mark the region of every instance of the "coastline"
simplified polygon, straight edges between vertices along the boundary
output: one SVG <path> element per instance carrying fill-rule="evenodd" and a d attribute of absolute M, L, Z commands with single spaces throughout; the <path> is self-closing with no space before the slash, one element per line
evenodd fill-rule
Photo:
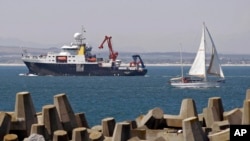
<path fill-rule="evenodd" d="M 181 66 L 181 64 L 176 64 L 163 63 L 161 64 L 144 64 L 147 66 Z M 221 64 L 223 67 L 226 66 L 224 67 L 229 66 L 250 66 L 250 64 Z M 182 64 L 184 66 L 190 66 L 193 64 Z"/>
<path fill-rule="evenodd" d="M 144 64 L 147 66 L 157 66 L 161 67 L 162 65 L 162 67 L 167 66 L 181 66 L 181 64 L 174 64 L 166 63 L 163 63 L 159 64 Z M 237 66 L 235 67 L 240 66 L 250 66 L 250 64 L 222 64 L 223 67 L 232 66 Z M 25 64 L 15 64 L 13 63 L 14 64 L 9 63 L 11 64 L 0 63 L 0 66 L 25 66 Z M 183 66 L 190 66 L 193 64 L 183 64 Z"/>
<path fill-rule="evenodd" d="M 6 64 L 2 63 L 1 65 L 0 63 L 0 66 L 25 66 L 25 64 Z"/>

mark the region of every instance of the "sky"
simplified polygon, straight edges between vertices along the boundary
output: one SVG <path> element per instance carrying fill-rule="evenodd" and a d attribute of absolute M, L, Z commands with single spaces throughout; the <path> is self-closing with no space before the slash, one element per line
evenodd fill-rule
<path fill-rule="evenodd" d="M 140 52 L 144 53 L 149 52 L 175 52 L 180 50 L 180 45 L 184 52 L 197 52 L 200 41 L 202 24 L 205 22 L 212 35 L 219 54 L 250 54 L 250 0 L 71 0 L 44 0 L 40 1 L 28 0 L 0 0 L 0 39 L 4 40 L 11 39 L 21 40 L 25 42 L 43 44 L 44 46 L 55 45 L 62 46 L 65 44 L 69 44 L 74 40 L 73 35 L 77 32 L 81 32 L 82 25 L 86 31 L 85 35 L 87 43 L 96 49 L 101 43 L 106 35 L 112 37 L 112 43 L 115 51 Z M 0 42 L 0 45 L 5 44 Z"/>

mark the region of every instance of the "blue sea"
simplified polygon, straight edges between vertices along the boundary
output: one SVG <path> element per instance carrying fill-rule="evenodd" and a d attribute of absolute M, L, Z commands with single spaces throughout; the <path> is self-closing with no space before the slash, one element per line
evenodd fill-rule
<path fill-rule="evenodd" d="M 246 91 L 250 86 L 250 66 L 224 66 L 223 68 L 226 79 L 226 83 L 221 88 L 199 89 L 180 89 L 171 87 L 168 83 L 169 79 L 180 74 L 180 67 L 176 66 L 148 66 L 148 72 L 146 76 L 126 77 L 105 77 L 71 76 L 19 76 L 19 74 L 29 72 L 25 66 L 0 66 L 0 111 L 14 111 L 16 93 L 23 91 L 27 91 L 31 93 L 31 96 L 37 112 L 41 112 L 44 105 L 53 104 L 53 96 L 57 94 L 65 93 L 75 113 L 84 112 L 90 126 L 101 124 L 101 119 L 108 117 L 114 117 L 117 122 L 127 120 L 133 120 L 142 114 L 146 114 L 151 108 L 159 107 L 163 110 L 165 114 L 178 114 L 180 109 L 181 101 L 185 98 L 192 98 L 195 100 L 198 112 L 201 113 L 203 108 L 207 106 L 208 98 L 213 97 L 221 97 L 225 111 L 227 111 L 237 107 L 242 107 L 246 92 Z M 189 67 L 184 67 L 184 72 L 188 71 Z"/>

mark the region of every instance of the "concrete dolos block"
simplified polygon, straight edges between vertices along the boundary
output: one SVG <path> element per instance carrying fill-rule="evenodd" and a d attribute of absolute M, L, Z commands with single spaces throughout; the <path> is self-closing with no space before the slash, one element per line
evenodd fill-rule
<path fill-rule="evenodd" d="M 145 125 L 150 129 L 156 129 L 162 125 L 160 125 L 163 121 L 163 111 L 159 108 L 156 108 L 149 110 L 147 114 L 142 118 L 140 126 L 141 125 Z"/>
<path fill-rule="evenodd" d="M 185 99 L 182 100 L 182 101 L 180 110 L 179 115 L 171 115 L 165 114 L 164 117 L 165 121 L 166 119 L 166 123 L 168 127 L 181 128 L 182 126 L 182 122 L 185 118 L 194 117 L 198 117 L 195 101 L 193 99 L 189 98 Z"/>
<path fill-rule="evenodd" d="M 131 128 L 130 129 L 130 124 L 126 122 L 119 122 L 121 123 L 116 123 L 116 124 L 113 136 L 112 141 L 126 141 L 131 138 L 130 130 Z"/>
<path fill-rule="evenodd" d="M 52 139 L 54 131 L 59 130 L 63 130 L 62 124 L 61 123 L 55 106 L 53 105 L 45 105 L 44 107 L 43 105 L 42 112 L 43 120 L 46 131 L 48 134 L 50 139 Z"/>
<path fill-rule="evenodd" d="M 18 92 L 16 95 L 16 100 L 15 107 L 14 116 L 16 120 L 14 123 L 13 121 L 13 127 L 16 127 L 15 124 L 21 125 L 18 123 L 23 122 L 23 126 L 19 126 L 18 128 L 20 129 L 13 129 L 16 130 L 24 130 L 26 132 L 26 136 L 28 136 L 30 133 L 31 128 L 32 124 L 37 123 L 37 118 L 36 113 L 31 96 L 29 92 Z"/>
<path fill-rule="evenodd" d="M 66 132 L 67 131 L 68 134 L 71 138 L 72 133 L 72 130 L 77 127 L 77 123 L 76 120 L 75 115 L 66 95 L 64 93 L 62 94 L 58 94 L 54 96 L 54 105 L 55 105 L 60 119 L 63 126 L 63 128 Z"/>
<path fill-rule="evenodd" d="M 183 133 L 184 141 L 206 141 L 208 140 L 205 134 L 202 129 L 201 124 L 199 122 L 197 117 L 189 117 L 191 118 L 187 118 L 183 120 Z"/>

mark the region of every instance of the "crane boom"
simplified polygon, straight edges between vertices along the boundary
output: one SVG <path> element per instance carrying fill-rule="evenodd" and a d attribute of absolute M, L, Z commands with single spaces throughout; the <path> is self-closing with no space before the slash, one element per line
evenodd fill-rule
<path fill-rule="evenodd" d="M 109 36 L 105 36 L 105 37 L 103 41 L 99 47 L 99 49 L 103 49 L 103 46 L 105 42 L 107 42 L 109 49 L 109 59 L 113 59 L 111 60 L 115 61 L 118 55 L 118 52 L 114 52 L 111 41 L 111 38 L 113 37 Z"/>

